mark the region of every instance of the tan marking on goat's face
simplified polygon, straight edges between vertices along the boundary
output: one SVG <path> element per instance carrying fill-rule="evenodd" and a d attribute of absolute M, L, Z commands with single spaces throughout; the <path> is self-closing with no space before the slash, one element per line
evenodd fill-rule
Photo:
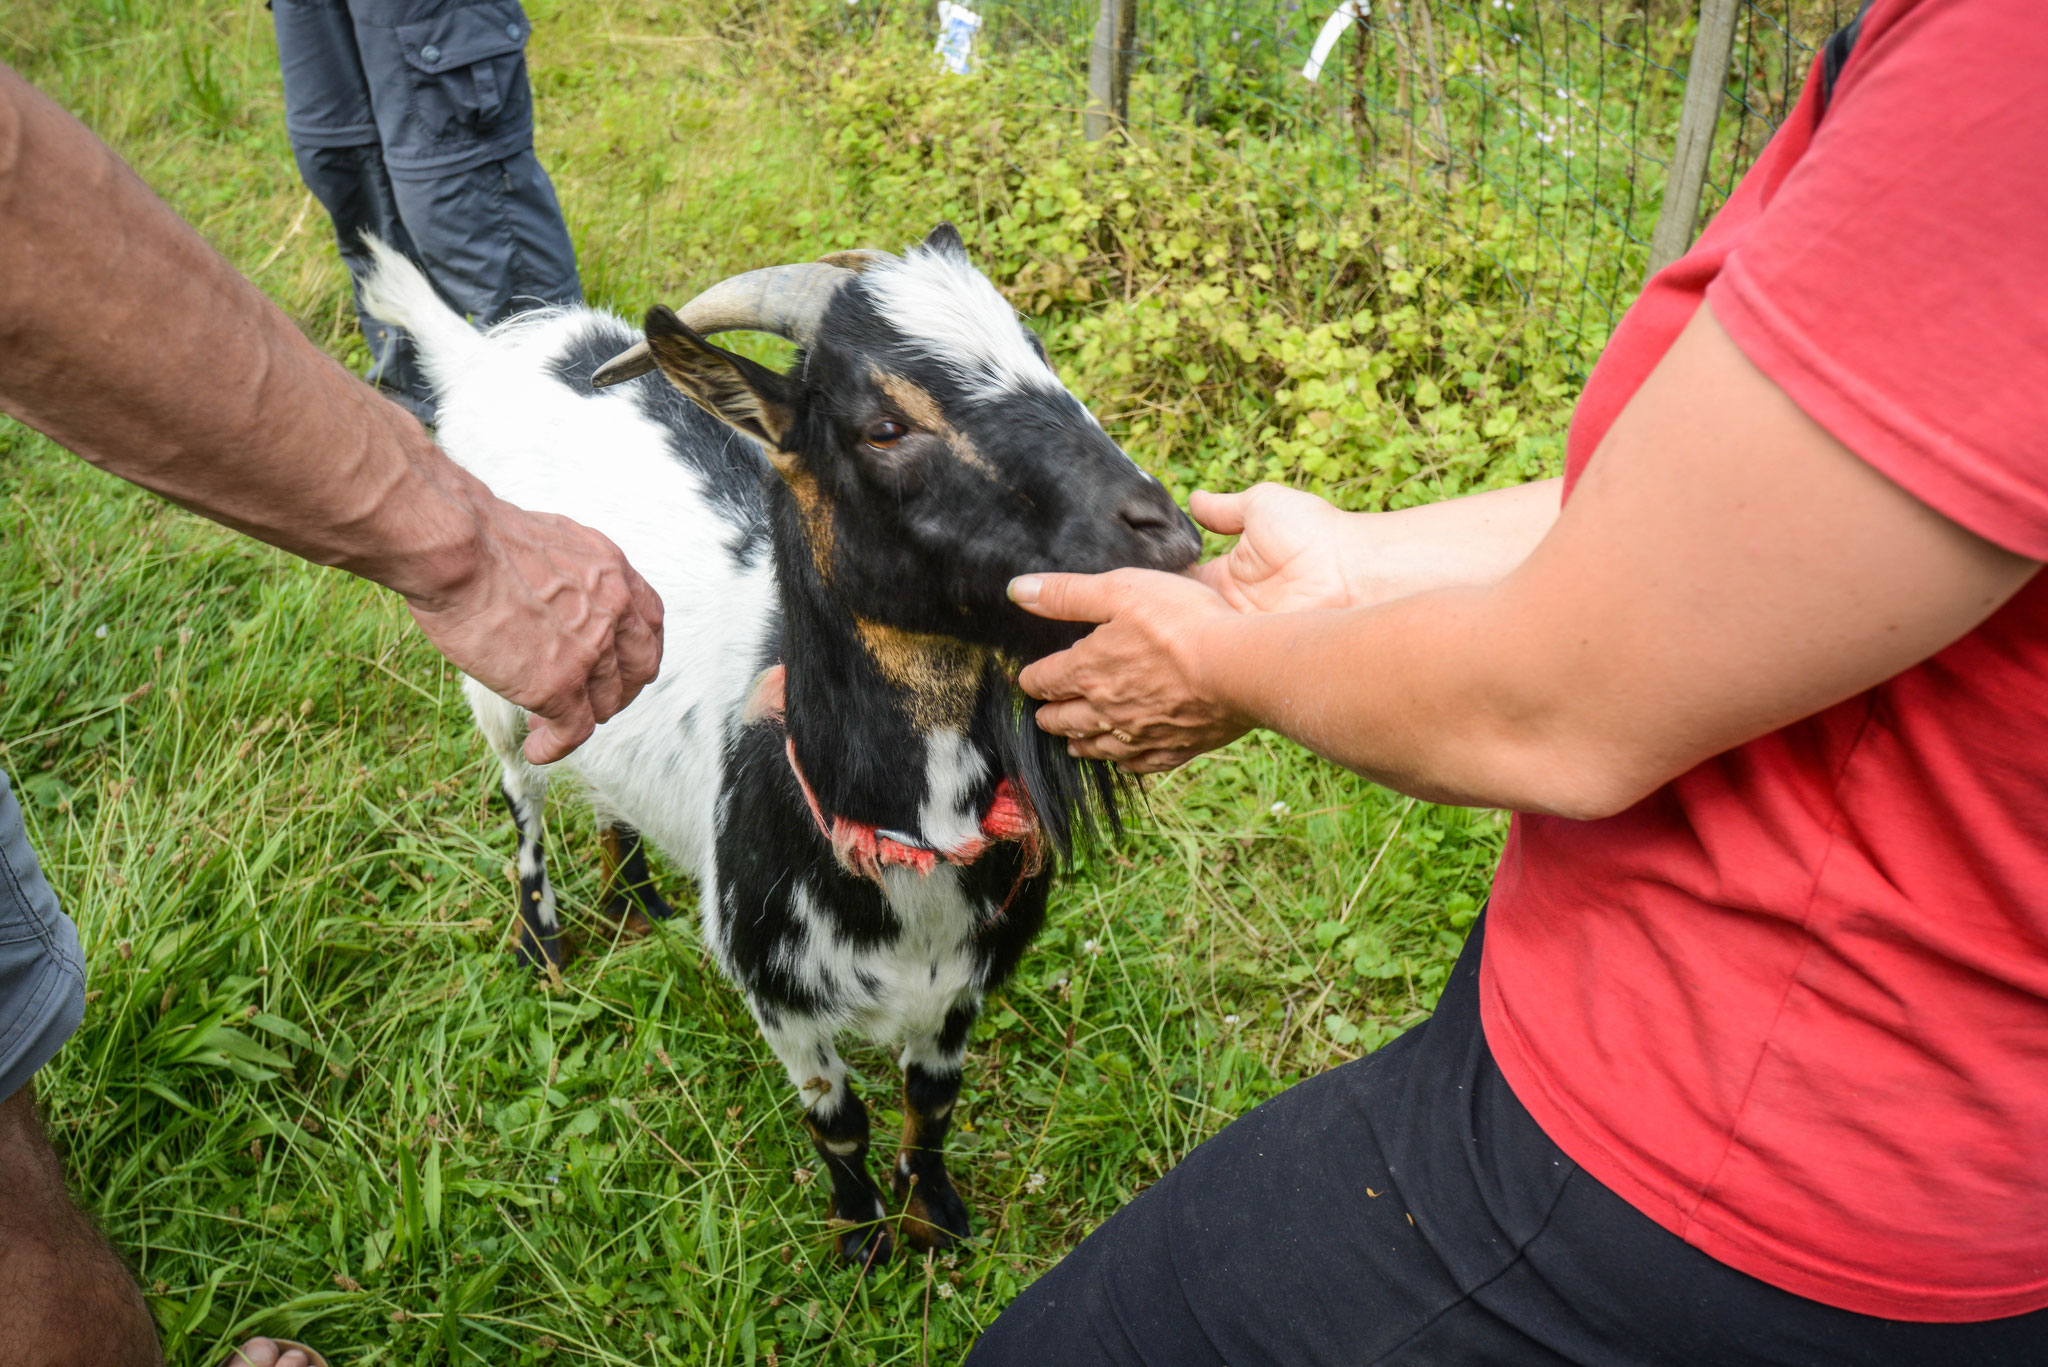
<path fill-rule="evenodd" d="M 798 506 L 803 536 L 821 580 L 829 584 L 832 578 L 831 564 L 835 541 L 832 504 L 827 500 L 813 475 L 791 459 L 786 467 L 778 462 L 775 467 Z"/>
<path fill-rule="evenodd" d="M 982 455 L 970 437 L 954 428 L 946 419 L 939 404 L 927 390 L 908 379 L 870 366 L 870 377 L 886 397 L 916 426 L 941 438 L 958 460 L 993 479 L 999 478 L 995 469 Z"/>
<path fill-rule="evenodd" d="M 946 727 L 965 733 L 987 664 L 987 651 L 949 637 L 913 632 L 857 617 L 855 624 L 863 645 L 885 679 L 909 695 L 912 723 L 924 732 Z"/>

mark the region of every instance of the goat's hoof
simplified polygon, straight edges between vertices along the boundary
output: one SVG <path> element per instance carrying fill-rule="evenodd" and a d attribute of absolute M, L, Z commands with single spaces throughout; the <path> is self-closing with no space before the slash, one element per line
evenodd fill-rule
<path fill-rule="evenodd" d="M 620 898 L 607 902 L 600 914 L 617 927 L 617 940 L 622 943 L 636 941 L 653 933 L 656 919 L 664 919 L 673 912 L 665 910 L 662 916 L 655 917 L 639 904 Z"/>
<path fill-rule="evenodd" d="M 951 1182 L 942 1177 L 929 1184 L 909 1179 L 899 1171 L 893 1183 L 897 1197 L 904 1200 L 901 1234 L 905 1242 L 918 1251 L 943 1250 L 969 1238 L 972 1231 L 968 1209 Z"/>
<path fill-rule="evenodd" d="M 835 1238 L 835 1247 L 840 1261 L 859 1270 L 864 1277 L 887 1265 L 893 1253 L 893 1241 L 886 1227 L 878 1222 L 842 1228 Z"/>
<path fill-rule="evenodd" d="M 541 976 L 559 979 L 560 971 L 572 956 L 560 935 L 537 937 L 524 927 L 511 947 L 512 956 L 518 965 Z"/>

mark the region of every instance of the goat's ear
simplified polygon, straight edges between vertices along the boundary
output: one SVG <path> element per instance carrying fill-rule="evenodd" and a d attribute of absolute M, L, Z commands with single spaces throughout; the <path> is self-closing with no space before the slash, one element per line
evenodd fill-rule
<path fill-rule="evenodd" d="M 666 378 L 706 412 L 767 445 L 772 456 L 779 453 L 794 418 L 796 386 L 784 376 L 745 358 L 711 344 L 683 323 L 670 308 L 657 305 L 647 313 L 644 329 L 652 356 Z"/>
<path fill-rule="evenodd" d="M 922 244 L 926 250 L 963 258 L 967 255 L 965 245 L 957 228 L 949 221 L 942 221 L 927 235 Z"/>

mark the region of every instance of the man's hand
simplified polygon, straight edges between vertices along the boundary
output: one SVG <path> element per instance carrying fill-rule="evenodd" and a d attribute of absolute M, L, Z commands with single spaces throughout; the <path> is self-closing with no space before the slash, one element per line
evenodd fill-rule
<path fill-rule="evenodd" d="M 491 512 L 474 571 L 440 594 L 407 600 L 417 622 L 435 648 L 471 677 L 532 714 L 524 754 L 536 765 L 560 760 L 588 738 L 596 726 L 622 710 L 657 673 L 662 655 L 662 601 L 607 537 L 565 517 L 524 511 L 499 502 Z"/>
<path fill-rule="evenodd" d="M 1070 738 L 1069 753 L 1078 757 L 1109 760 L 1134 773 L 1162 772 L 1241 736 L 1250 726 L 1214 702 L 1204 687 L 1205 629 L 1216 622 L 1236 620 L 1237 614 L 1216 591 L 1190 577 L 1127 568 L 1101 575 L 1047 574 L 1020 577 L 1009 586 L 1011 599 L 1034 614 L 1058 620 L 1101 623 L 1090 635 L 1071 648 L 1026 667 L 1018 682 L 1027 693 L 1048 703 L 1036 713 L 1041 729 Z"/>
<path fill-rule="evenodd" d="M 1197 576 L 1240 612 L 1282 612 L 1341 608 L 1354 605 L 1354 592 L 1346 571 L 1345 552 L 1359 515 L 1347 514 L 1315 495 L 1274 483 L 1263 483 L 1238 493 L 1224 495 L 1197 490 L 1189 499 L 1189 512 L 1209 531 L 1241 538 L 1227 553 L 1198 567 Z"/>

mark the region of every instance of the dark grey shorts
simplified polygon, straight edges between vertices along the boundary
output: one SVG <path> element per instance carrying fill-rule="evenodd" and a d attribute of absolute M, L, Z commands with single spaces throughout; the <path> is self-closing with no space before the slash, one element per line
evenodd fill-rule
<path fill-rule="evenodd" d="M 62 910 L 29 845 L 22 813 L 6 775 L 0 772 L 0 1101 L 16 1093 L 77 1029 L 84 1011 L 84 963 L 76 928 Z"/>

